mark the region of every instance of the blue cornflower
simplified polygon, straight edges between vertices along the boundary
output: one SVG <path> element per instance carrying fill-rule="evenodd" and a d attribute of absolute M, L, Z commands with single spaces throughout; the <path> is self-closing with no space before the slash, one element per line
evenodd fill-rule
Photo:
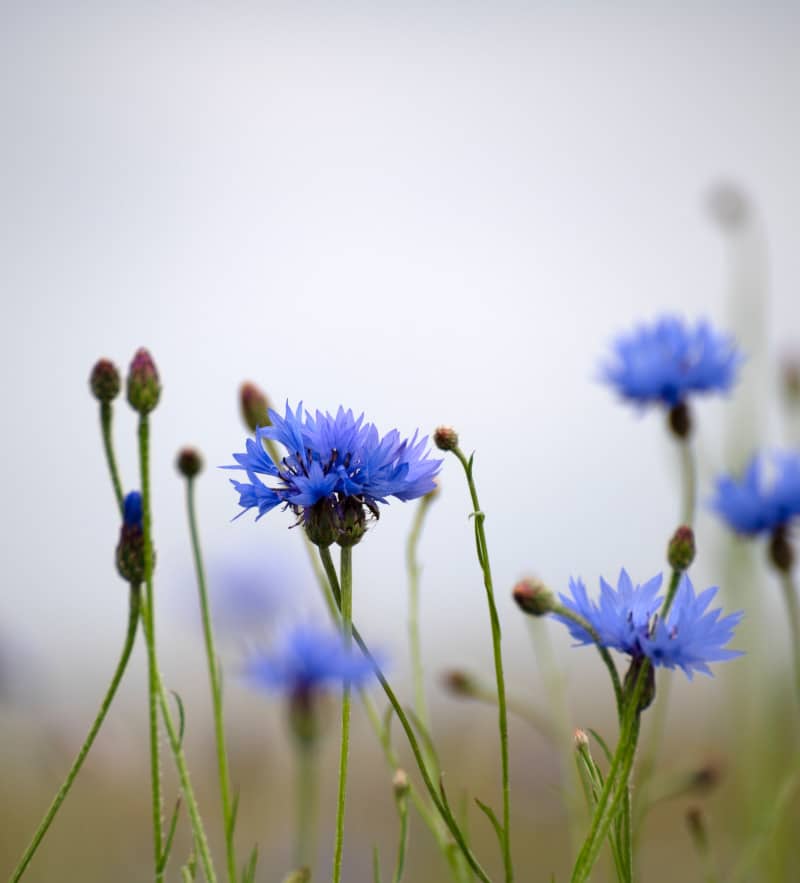
<path fill-rule="evenodd" d="M 642 406 L 653 403 L 660 403 L 671 409 L 683 404 L 691 393 L 727 392 L 735 382 L 743 358 L 732 338 L 714 331 L 706 321 L 699 321 L 693 329 L 679 317 L 666 316 L 658 320 L 652 325 L 640 326 L 634 331 L 616 338 L 612 359 L 602 366 L 601 378 L 616 388 L 622 397 Z"/>
<path fill-rule="evenodd" d="M 254 439 L 247 439 L 245 452 L 233 454 L 236 464 L 224 468 L 245 470 L 249 482 L 231 481 L 240 496 L 239 503 L 245 511 L 256 507 L 259 518 L 280 504 L 295 511 L 314 542 L 323 546 L 336 542 L 350 546 L 360 539 L 366 528 L 366 512 L 378 517 L 378 505 L 393 497 L 405 501 L 420 497 L 434 489 L 434 479 L 442 460 L 430 459 L 426 438 L 402 439 L 396 429 L 381 437 L 374 425 L 340 407 L 335 416 L 328 413 L 304 414 L 301 403 L 294 413 L 287 403 L 285 417 L 269 409 L 270 426 L 257 428 Z M 278 442 L 286 449 L 286 456 L 276 463 L 264 447 L 264 440 Z M 267 485 L 259 475 L 267 475 L 272 481 Z"/>
<path fill-rule="evenodd" d="M 132 491 L 125 496 L 123 506 L 123 521 L 125 526 L 132 527 L 142 527 L 143 512 L 142 497 L 140 492 L 136 491 Z"/>
<path fill-rule="evenodd" d="M 728 475 L 718 478 L 716 484 L 716 494 L 710 501 L 711 506 L 733 530 L 740 534 L 755 535 L 762 533 L 772 533 L 785 526 L 800 513 L 800 455 L 793 452 L 776 452 L 769 456 L 755 454 L 739 479 Z"/>
<path fill-rule="evenodd" d="M 720 619 L 721 608 L 706 612 L 718 590 L 715 586 L 696 595 L 688 575 L 683 575 L 672 605 L 664 621 L 658 615 L 664 599 L 659 593 L 663 577 L 658 575 L 642 585 L 634 585 L 627 572 L 622 569 L 615 589 L 601 578 L 601 592 L 599 603 L 590 601 L 584 583 L 579 580 L 570 580 L 571 597 L 564 594 L 560 595 L 563 606 L 585 619 L 597 634 L 601 645 L 630 655 L 634 660 L 649 659 L 653 666 L 680 667 L 690 680 L 696 671 L 711 675 L 707 663 L 735 658 L 742 653 L 723 647 L 733 636 L 733 631 L 743 615 L 740 611 Z M 557 616 L 568 628 L 572 636 L 581 644 L 593 643 L 593 639 L 585 629 L 565 617 Z"/>
<path fill-rule="evenodd" d="M 359 652 L 347 648 L 340 633 L 329 628 L 322 628 L 308 624 L 302 624 L 294 627 L 271 653 L 263 652 L 252 657 L 245 665 L 244 674 L 253 684 L 289 695 L 308 694 L 339 684 L 348 684 L 357 687 L 367 682 L 374 672 L 371 662 Z"/>

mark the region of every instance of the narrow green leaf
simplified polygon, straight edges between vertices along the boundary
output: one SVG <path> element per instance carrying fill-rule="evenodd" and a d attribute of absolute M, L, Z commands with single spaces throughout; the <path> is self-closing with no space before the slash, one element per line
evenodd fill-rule
<path fill-rule="evenodd" d="M 166 868 L 173 843 L 177 825 L 180 810 L 182 802 L 179 794 L 176 801 L 172 814 L 161 858 L 158 864 L 158 868 L 159 872 L 163 872 Z"/>
<path fill-rule="evenodd" d="M 182 747 L 183 740 L 185 729 L 185 711 L 183 702 L 177 691 L 170 691 L 175 700 L 178 707 L 179 718 L 178 739 L 178 743 L 179 747 Z"/>
<path fill-rule="evenodd" d="M 502 850 L 504 842 L 503 835 L 503 828 L 492 808 L 477 798 L 474 798 L 476 804 L 486 816 L 489 820 L 496 834 L 501 850 Z"/>
<path fill-rule="evenodd" d="M 243 883 L 254 883 L 256 869 L 258 858 L 258 847 L 256 844 L 252 850 L 248 861 L 243 872 Z"/>
<path fill-rule="evenodd" d="M 592 736 L 601 748 L 609 764 L 612 762 L 612 754 L 609 749 L 607 744 L 599 734 L 594 729 L 588 728 L 588 731 Z"/>

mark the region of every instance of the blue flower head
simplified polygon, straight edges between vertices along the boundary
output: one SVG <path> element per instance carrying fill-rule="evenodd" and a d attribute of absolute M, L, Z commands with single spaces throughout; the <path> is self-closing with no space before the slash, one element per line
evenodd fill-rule
<path fill-rule="evenodd" d="M 262 652 L 252 657 L 245 666 L 244 675 L 254 685 L 292 696 L 300 694 L 305 695 L 326 689 L 336 685 L 348 684 L 355 687 L 361 686 L 373 676 L 374 670 L 370 661 L 357 650 L 347 648 L 340 633 L 331 629 L 306 624 L 295 627 L 287 633 L 283 641 L 271 652 Z"/>
<path fill-rule="evenodd" d="M 735 532 L 752 536 L 762 533 L 772 533 L 785 526 L 800 513 L 800 454 L 785 452 L 776 452 L 770 456 L 758 455 L 754 456 L 739 479 L 726 475 L 717 479 L 715 496 L 710 500 L 710 505 Z"/>
<path fill-rule="evenodd" d="M 396 429 L 381 437 L 374 425 L 340 407 L 335 416 L 317 411 L 314 416 L 304 412 L 301 403 L 294 413 L 287 403 L 284 417 L 273 410 L 268 412 L 272 425 L 256 429 L 255 438 L 246 440 L 246 452 L 233 454 L 236 464 L 224 468 L 241 469 L 247 474 L 248 482 L 232 481 L 244 511 L 256 507 L 259 518 L 280 504 L 294 511 L 314 542 L 324 547 L 336 541 L 341 545 L 354 545 L 365 533 L 367 512 L 378 518 L 378 504 L 387 504 L 389 496 L 405 501 L 421 497 L 435 488 L 434 478 L 440 468 L 441 460 L 430 459 L 426 438 L 402 439 Z M 266 439 L 281 444 L 287 454 L 276 463 L 263 445 Z"/>
<path fill-rule="evenodd" d="M 696 671 L 711 675 L 708 663 L 736 658 L 742 653 L 725 648 L 742 616 L 741 612 L 720 618 L 721 608 L 706 612 L 718 589 L 714 587 L 696 595 L 688 575 L 684 574 L 669 612 L 664 621 L 657 615 L 664 598 L 659 594 L 662 578 L 660 574 L 642 585 L 634 585 L 627 572 L 622 569 L 616 590 L 601 578 L 601 593 L 599 602 L 591 602 L 581 580 L 570 580 L 571 597 L 564 594 L 560 596 L 563 605 L 587 621 L 597 634 L 601 645 L 628 654 L 634 659 L 648 658 L 653 666 L 680 667 L 690 680 Z M 595 643 L 588 631 L 565 617 L 555 616 L 567 626 L 572 636 L 581 644 Z"/>
<path fill-rule="evenodd" d="M 602 379 L 611 384 L 623 398 L 641 406 L 657 403 L 672 409 L 684 403 L 692 393 L 727 392 L 734 384 L 743 358 L 732 338 L 715 332 L 707 322 L 701 321 L 692 329 L 681 318 L 666 316 L 651 325 L 638 327 L 635 331 L 618 337 L 614 344 L 613 356 L 601 369 Z"/>
<path fill-rule="evenodd" d="M 125 526 L 130 527 L 142 527 L 143 511 L 141 492 L 133 491 L 128 493 L 124 499 L 123 508 L 123 521 Z"/>

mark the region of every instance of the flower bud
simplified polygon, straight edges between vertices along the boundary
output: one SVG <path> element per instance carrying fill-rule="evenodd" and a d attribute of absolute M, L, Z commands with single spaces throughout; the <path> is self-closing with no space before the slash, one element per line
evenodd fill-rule
<path fill-rule="evenodd" d="M 667 556 L 668 563 L 673 570 L 682 572 L 687 570 L 694 560 L 696 551 L 694 534 L 691 527 L 684 525 L 677 528 L 668 545 Z"/>
<path fill-rule="evenodd" d="M 433 438 L 438 449 L 445 451 L 452 451 L 458 447 L 459 439 L 457 432 L 452 427 L 446 426 L 438 426 L 435 431 Z"/>
<path fill-rule="evenodd" d="M 186 447 L 180 450 L 176 460 L 176 467 L 180 474 L 188 479 L 192 479 L 202 471 L 203 465 L 203 461 L 201 455 L 195 448 L 190 447 Z"/>
<path fill-rule="evenodd" d="M 161 391 L 161 385 L 155 364 L 148 350 L 144 348 L 139 348 L 134 356 L 130 366 L 127 381 L 127 399 L 131 406 L 142 415 L 146 415 L 155 408 L 158 403 Z"/>
<path fill-rule="evenodd" d="M 476 691 L 475 679 L 467 672 L 460 670 L 452 670 L 445 673 L 442 677 L 442 683 L 446 690 L 456 696 L 463 697 L 472 697 Z"/>
<path fill-rule="evenodd" d="M 574 731 L 573 738 L 573 743 L 576 750 L 581 751 L 589 748 L 589 737 L 585 730 L 578 728 Z"/>
<path fill-rule="evenodd" d="M 406 796 L 410 789 L 410 785 L 408 777 L 404 769 L 398 768 L 395 772 L 392 779 L 392 786 L 396 798 L 402 798 Z"/>
<path fill-rule="evenodd" d="M 124 580 L 134 585 L 140 584 L 145 579 L 144 537 L 142 521 L 143 516 L 142 499 L 140 492 L 133 491 L 129 493 L 125 498 L 123 506 L 123 522 L 116 551 L 116 562 L 118 571 Z"/>
<path fill-rule="evenodd" d="M 686 440 L 690 436 L 692 427 L 691 414 L 687 404 L 684 401 L 670 409 L 668 416 L 668 422 L 671 430 L 675 437 L 681 440 Z"/>
<path fill-rule="evenodd" d="M 522 611 L 533 616 L 540 616 L 552 612 L 556 606 L 556 599 L 552 592 L 538 579 L 527 578 L 518 582 L 513 589 L 512 595 L 515 601 Z"/>
<path fill-rule="evenodd" d="M 255 432 L 257 428 L 272 425 L 268 414 L 270 403 L 266 395 L 254 384 L 250 382 L 246 382 L 241 385 L 239 394 L 242 419 L 251 432 Z"/>
<path fill-rule="evenodd" d="M 119 372 L 115 365 L 108 359 L 99 359 L 93 368 L 90 377 L 90 387 L 93 394 L 101 403 L 108 404 L 116 398 L 120 391 L 121 385 L 121 380 Z"/>

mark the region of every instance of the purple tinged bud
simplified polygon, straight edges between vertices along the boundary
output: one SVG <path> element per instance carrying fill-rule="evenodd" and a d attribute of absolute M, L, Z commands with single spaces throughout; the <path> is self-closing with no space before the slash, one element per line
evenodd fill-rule
<path fill-rule="evenodd" d="M 139 348 L 131 362 L 127 379 L 127 399 L 131 406 L 142 415 L 146 415 L 155 408 L 158 403 L 161 391 L 161 386 L 158 373 L 154 362 L 148 350 L 144 348 Z"/>
<path fill-rule="evenodd" d="M 667 556 L 668 563 L 673 570 L 682 572 L 687 570 L 694 560 L 696 552 L 695 539 L 692 528 L 686 525 L 682 525 L 676 529 L 668 545 Z"/>
<path fill-rule="evenodd" d="M 263 427 L 272 425 L 267 411 L 271 406 L 269 399 L 261 389 L 251 382 L 244 382 L 240 388 L 240 410 L 244 422 L 251 432 L 255 432 L 258 427 Z"/>
<path fill-rule="evenodd" d="M 144 549 L 144 536 L 142 524 L 143 511 L 141 494 L 137 491 L 128 493 L 125 498 L 123 506 L 123 522 L 116 551 L 116 562 L 118 571 L 123 578 L 132 585 L 138 585 L 144 580 L 145 572 Z"/>
<path fill-rule="evenodd" d="M 573 743 L 576 750 L 581 751 L 589 748 L 589 738 L 585 730 L 578 728 L 574 731 L 573 738 Z"/>
<path fill-rule="evenodd" d="M 453 451 L 458 447 L 459 439 L 457 432 L 452 427 L 446 426 L 438 426 L 435 431 L 433 438 L 438 449 L 445 451 Z"/>
<path fill-rule="evenodd" d="M 459 697 L 471 697 L 475 695 L 477 691 L 477 686 L 474 678 L 468 673 L 461 670 L 452 670 L 445 673 L 442 678 L 442 685 L 452 694 Z"/>
<path fill-rule="evenodd" d="M 107 404 L 118 396 L 121 386 L 121 380 L 119 372 L 115 365 L 109 359 L 100 359 L 94 366 L 90 375 L 90 388 L 96 399 L 102 403 Z"/>
<path fill-rule="evenodd" d="M 410 785 L 407 773 L 402 768 L 398 768 L 395 772 L 392 779 L 392 785 L 395 797 L 398 799 L 404 798 L 408 793 L 410 789 Z"/>
<path fill-rule="evenodd" d="M 203 461 L 199 452 L 194 447 L 186 447 L 181 449 L 176 459 L 176 467 L 180 474 L 189 479 L 191 479 L 198 475 L 203 469 Z"/>
<path fill-rule="evenodd" d="M 522 611 L 533 616 L 541 616 L 554 611 L 556 607 L 556 599 L 552 592 L 539 579 L 526 578 L 517 583 L 512 592 L 513 598 Z"/>

